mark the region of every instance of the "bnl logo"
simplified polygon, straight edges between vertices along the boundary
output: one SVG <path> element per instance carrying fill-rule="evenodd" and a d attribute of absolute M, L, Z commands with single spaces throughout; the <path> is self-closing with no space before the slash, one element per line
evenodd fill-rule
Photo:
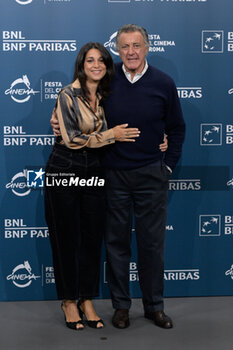
<path fill-rule="evenodd" d="M 211 123 L 209 124 L 201 124 L 200 137 L 200 145 L 203 146 L 218 146 L 222 145 L 222 124 L 215 124 Z"/>
<path fill-rule="evenodd" d="M 45 172 L 44 172 L 41 167 L 39 171 L 31 170 L 27 170 L 27 187 L 35 188 L 39 188 L 44 187 L 44 176 Z"/>
<path fill-rule="evenodd" d="M 200 215 L 199 218 L 199 236 L 220 236 L 221 234 L 221 216 L 219 215 Z"/>
<path fill-rule="evenodd" d="M 223 46 L 224 32 L 221 30 L 216 30 L 218 31 L 212 30 L 203 30 L 202 33 L 202 53 L 223 53 Z"/>

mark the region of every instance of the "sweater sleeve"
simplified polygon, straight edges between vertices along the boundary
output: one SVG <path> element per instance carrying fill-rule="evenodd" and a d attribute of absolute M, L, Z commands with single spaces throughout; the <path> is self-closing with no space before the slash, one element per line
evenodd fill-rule
<path fill-rule="evenodd" d="M 59 95 L 57 102 L 56 112 L 58 119 L 62 138 L 65 144 L 68 148 L 75 149 L 79 149 L 83 147 L 98 148 L 115 142 L 114 134 L 112 129 L 108 129 L 100 132 L 101 126 L 95 130 L 89 133 L 82 131 L 81 125 L 85 123 L 84 119 L 79 110 L 78 103 L 74 103 L 69 95 L 62 91 Z"/>
<path fill-rule="evenodd" d="M 182 145 L 184 141 L 185 131 L 185 124 L 177 91 L 176 87 L 173 80 L 169 87 L 168 97 L 166 109 L 165 126 L 165 132 L 168 137 L 168 148 L 166 152 L 164 160 L 167 165 L 172 169 L 175 167 L 181 155 Z"/>

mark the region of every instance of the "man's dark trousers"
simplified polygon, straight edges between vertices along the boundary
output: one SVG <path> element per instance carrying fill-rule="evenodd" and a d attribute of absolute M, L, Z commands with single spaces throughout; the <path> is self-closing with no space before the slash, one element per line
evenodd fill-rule
<path fill-rule="evenodd" d="M 106 232 L 105 238 L 107 254 L 107 276 L 114 309 L 129 309 L 131 305 L 131 300 L 129 292 L 129 266 L 131 254 L 130 247 L 131 243 L 132 213 L 134 213 L 135 219 L 135 228 L 138 252 L 138 266 L 139 280 L 142 294 L 144 309 L 147 312 L 163 310 L 164 247 L 166 222 L 168 182 L 170 173 L 163 162 L 160 160 L 145 166 L 136 169 L 124 170 L 106 170 L 107 215 Z"/>

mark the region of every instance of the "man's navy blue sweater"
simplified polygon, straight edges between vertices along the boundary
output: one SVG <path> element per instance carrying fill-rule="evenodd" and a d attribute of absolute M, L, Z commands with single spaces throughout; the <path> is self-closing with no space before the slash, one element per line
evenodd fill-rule
<path fill-rule="evenodd" d="M 105 148 L 103 160 L 103 165 L 108 168 L 115 169 L 131 169 L 138 168 L 162 159 L 163 155 L 159 148 L 159 144 L 163 142 L 164 133 L 168 134 L 168 149 L 165 155 L 164 162 L 173 170 L 181 154 L 182 144 L 184 140 L 185 126 L 175 84 L 169 76 L 157 69 L 149 65 L 148 69 L 144 75 L 136 82 L 132 84 L 127 79 L 122 69 L 122 63 L 115 64 L 115 76 L 112 82 L 111 90 L 111 94 L 105 102 L 104 106 L 108 127 L 111 128 L 120 124 L 128 123 L 130 127 L 137 127 L 142 132 L 135 142 L 118 142 Z"/>

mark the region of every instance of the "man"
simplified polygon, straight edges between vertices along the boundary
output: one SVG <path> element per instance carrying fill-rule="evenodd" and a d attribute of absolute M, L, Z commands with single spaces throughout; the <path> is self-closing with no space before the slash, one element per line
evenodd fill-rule
<path fill-rule="evenodd" d="M 115 64 L 115 75 L 112 85 L 112 93 L 104 104 L 105 112 L 109 128 L 119 124 L 128 123 L 129 127 L 137 127 L 140 131 L 140 137 L 134 142 L 125 143 L 121 142 L 106 147 L 103 162 L 106 172 L 107 219 L 105 240 L 106 244 L 108 273 L 108 280 L 113 306 L 115 310 L 112 320 L 113 325 L 118 328 L 125 328 L 129 326 L 129 311 L 131 304 L 129 289 L 129 273 L 132 214 L 135 218 L 135 231 L 138 249 L 138 271 L 144 309 L 145 317 L 152 320 L 156 325 L 166 329 L 173 327 L 172 320 L 164 313 L 163 294 L 163 282 L 164 266 L 163 262 L 167 204 L 167 193 L 169 176 L 176 164 L 181 154 L 182 145 L 184 138 L 185 126 L 175 85 L 172 79 L 164 73 L 149 65 L 146 60 L 149 47 L 148 35 L 145 29 L 136 25 L 131 24 L 120 27 L 116 39 L 116 46 L 123 63 Z M 163 140 L 164 131 L 168 136 L 169 146 L 163 161 L 159 145 Z"/>
<path fill-rule="evenodd" d="M 123 26 L 119 29 L 116 39 L 116 46 L 123 63 L 115 65 L 115 76 L 112 86 L 112 93 L 104 106 L 109 128 L 117 124 L 126 123 L 131 127 L 136 127 L 141 131 L 140 136 L 135 143 L 116 143 L 108 147 L 103 162 L 106 169 L 107 210 L 106 243 L 108 270 L 108 281 L 115 312 L 112 321 L 114 326 L 118 328 L 125 328 L 129 326 L 129 310 L 131 303 L 129 292 L 129 273 L 132 212 L 135 218 L 135 229 L 138 252 L 138 271 L 144 309 L 146 318 L 153 320 L 155 324 L 163 328 L 173 328 L 172 320 L 164 313 L 163 296 L 163 284 L 164 264 L 163 264 L 168 182 L 169 175 L 179 159 L 184 138 L 185 126 L 175 84 L 170 77 L 148 64 L 146 58 L 149 47 L 148 33 L 141 27 L 132 24 Z M 168 148 L 164 160 L 158 146 L 163 139 L 164 131 L 168 136 Z"/>

